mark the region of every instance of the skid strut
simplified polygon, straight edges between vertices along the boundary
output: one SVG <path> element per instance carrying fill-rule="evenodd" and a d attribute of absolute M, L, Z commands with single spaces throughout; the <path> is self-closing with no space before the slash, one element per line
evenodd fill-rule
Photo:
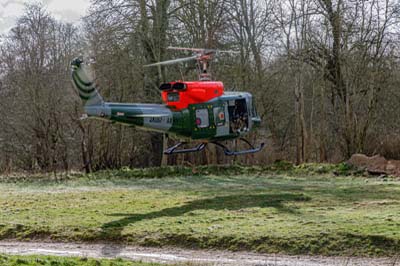
<path fill-rule="evenodd" d="M 247 154 L 256 153 L 262 150 L 265 145 L 262 142 L 259 147 L 254 147 L 250 142 L 243 138 L 239 139 L 246 143 L 250 146 L 250 149 L 239 151 L 233 151 L 228 148 L 224 145 L 218 142 L 214 141 L 209 143 L 211 143 L 223 149 L 225 155 L 229 156 L 242 155 Z M 183 145 L 188 143 L 186 142 L 180 142 L 175 145 L 169 148 L 164 151 L 164 154 L 168 155 L 177 154 L 189 153 L 194 152 L 198 152 L 204 150 L 208 143 L 209 142 L 205 142 L 201 143 L 196 146 L 192 148 L 184 149 L 178 149 L 178 148 Z"/>

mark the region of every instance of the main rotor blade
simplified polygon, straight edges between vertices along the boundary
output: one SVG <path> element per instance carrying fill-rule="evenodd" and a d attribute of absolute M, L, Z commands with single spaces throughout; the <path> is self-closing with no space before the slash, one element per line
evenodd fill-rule
<path fill-rule="evenodd" d="M 176 59 L 164 61 L 151 64 L 146 65 L 143 67 L 148 67 L 162 65 L 169 65 L 178 63 L 188 61 L 197 59 L 198 56 L 196 55 L 194 56 L 183 58 Z"/>
<path fill-rule="evenodd" d="M 240 53 L 238 51 L 228 50 L 209 49 L 197 48 L 176 47 L 170 47 L 172 46 L 166 48 L 172 50 L 190 51 L 191 51 L 203 54 L 216 53 L 231 53 L 236 54 Z"/>
<path fill-rule="evenodd" d="M 167 49 L 172 50 L 190 51 L 192 51 L 200 53 L 204 52 L 207 49 L 198 48 L 194 48 L 178 47 L 174 47 L 170 46 L 168 47 L 167 48 Z"/>
<path fill-rule="evenodd" d="M 226 53 L 237 54 L 241 53 L 239 51 L 229 50 L 216 50 L 217 53 Z"/>

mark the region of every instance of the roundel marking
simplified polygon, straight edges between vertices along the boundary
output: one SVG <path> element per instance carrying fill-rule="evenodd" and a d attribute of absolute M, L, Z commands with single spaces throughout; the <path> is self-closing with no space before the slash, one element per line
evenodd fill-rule
<path fill-rule="evenodd" d="M 202 122 L 200 118 L 196 118 L 196 124 L 197 126 L 201 125 L 201 121 Z"/>

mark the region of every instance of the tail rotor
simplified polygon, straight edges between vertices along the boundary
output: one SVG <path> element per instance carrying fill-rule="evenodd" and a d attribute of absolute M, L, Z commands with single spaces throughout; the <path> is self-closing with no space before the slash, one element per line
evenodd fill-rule
<path fill-rule="evenodd" d="M 98 92 L 96 85 L 88 67 L 88 65 L 84 63 L 82 57 L 78 57 L 71 61 L 71 73 L 73 82 L 78 93 L 85 106 L 96 105 L 100 105 L 104 102 L 102 97 Z"/>

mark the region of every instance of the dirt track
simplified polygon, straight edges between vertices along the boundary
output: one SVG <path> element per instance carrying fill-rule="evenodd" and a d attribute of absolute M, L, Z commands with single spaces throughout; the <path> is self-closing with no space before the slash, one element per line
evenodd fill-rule
<path fill-rule="evenodd" d="M 218 251 L 206 251 L 175 249 L 170 248 L 166 249 L 136 247 L 101 244 L 43 243 L 45 242 L 8 242 L 0 241 L 0 253 L 8 254 L 31 255 L 35 254 L 61 256 L 71 256 L 101 258 L 122 258 L 147 262 L 172 263 L 187 262 L 196 263 L 196 265 L 255 265 L 286 266 L 335 266 L 339 265 L 348 266 L 369 266 L 400 265 L 400 261 L 397 262 L 396 259 L 382 258 L 377 259 L 365 258 L 322 257 L 298 256 L 270 255 L 263 255 L 252 253 L 237 252 L 237 253 Z"/>

